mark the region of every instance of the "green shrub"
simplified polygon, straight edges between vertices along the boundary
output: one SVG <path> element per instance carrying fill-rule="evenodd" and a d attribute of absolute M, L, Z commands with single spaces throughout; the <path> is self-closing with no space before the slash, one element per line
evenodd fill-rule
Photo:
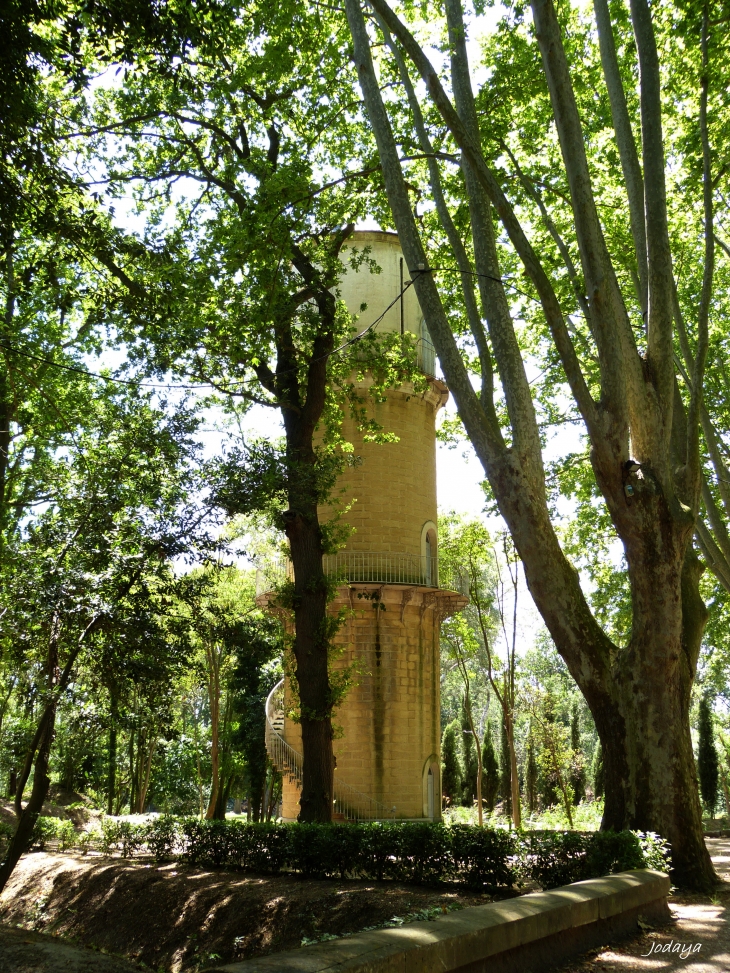
<path fill-rule="evenodd" d="M 100 850 L 106 855 L 110 855 L 118 845 L 119 839 L 119 823 L 104 817 L 101 824 Z"/>
<path fill-rule="evenodd" d="M 90 831 L 82 831 L 76 835 L 76 847 L 81 851 L 83 855 L 86 855 L 93 846 L 97 838 L 97 833 Z"/>
<path fill-rule="evenodd" d="M 452 832 L 442 824 L 426 822 L 388 824 L 383 827 L 391 848 L 391 853 L 388 857 L 385 871 L 387 877 L 398 881 L 416 884 L 436 884 L 444 878 L 451 877 L 453 871 Z"/>
<path fill-rule="evenodd" d="M 31 835 L 31 847 L 40 850 L 45 850 L 47 843 L 57 838 L 60 830 L 64 822 L 60 819 L 54 817 L 38 816 Z"/>
<path fill-rule="evenodd" d="M 520 836 L 520 863 L 522 872 L 544 889 L 556 888 L 588 877 L 586 863 L 588 840 L 586 834 L 573 831 L 535 831 L 525 833 Z"/>
<path fill-rule="evenodd" d="M 179 823 L 175 818 L 167 815 L 149 821 L 145 827 L 145 842 L 149 851 L 153 854 L 156 860 L 163 861 L 173 859 L 176 849 L 182 846 L 182 837 Z"/>
<path fill-rule="evenodd" d="M 263 822 L 251 825 L 241 822 L 235 822 L 237 826 L 236 838 L 240 856 L 235 862 L 248 871 L 270 874 L 276 874 L 285 867 L 289 856 L 290 842 L 290 831 L 301 826 L 284 825 L 271 822 Z"/>
<path fill-rule="evenodd" d="M 56 837 L 59 843 L 59 850 L 64 852 L 74 847 L 76 843 L 76 831 L 72 821 L 68 820 L 61 821 L 57 830 Z"/>
<path fill-rule="evenodd" d="M 101 835 L 87 831 L 75 837 L 71 823 L 49 818 L 40 818 L 33 844 L 42 848 L 48 840 L 56 838 L 64 849 L 75 844 L 85 852 L 96 839 L 105 855 L 117 850 L 126 858 L 146 847 L 159 861 L 182 855 L 192 864 L 205 867 L 232 867 L 255 873 L 276 874 L 290 870 L 311 878 L 354 877 L 431 885 L 444 881 L 458 881 L 479 892 L 512 887 L 518 879 L 528 879 L 547 889 L 627 869 L 650 867 L 666 871 L 670 862 L 668 843 L 655 834 L 634 832 L 511 831 L 458 824 L 450 826 L 429 822 L 380 822 L 349 824 L 289 824 L 183 819 L 164 816 L 141 825 L 103 818 Z"/>
<path fill-rule="evenodd" d="M 231 863 L 231 845 L 229 827 L 225 821 L 191 819 L 184 820 L 182 827 L 186 847 L 185 854 L 190 864 L 205 865 L 210 865 L 218 867 Z"/>
<path fill-rule="evenodd" d="M 354 826 L 360 830 L 360 852 L 356 864 L 358 869 L 363 876 L 382 880 L 391 875 L 385 873 L 389 868 L 392 851 L 390 826 L 378 822 L 356 825 Z"/>
<path fill-rule="evenodd" d="M 632 831 L 615 832 L 536 831 L 523 833 L 520 837 L 520 864 L 523 874 L 537 882 L 542 888 L 549 889 L 585 879 L 632 869 L 652 867 L 665 871 L 668 865 L 668 846 L 664 840 L 653 834 L 648 836 Z"/>
<path fill-rule="evenodd" d="M 132 856 L 136 852 L 145 844 L 147 829 L 147 825 L 143 824 L 134 824 L 128 821 L 117 822 L 117 835 L 116 842 L 124 859 Z"/>
<path fill-rule="evenodd" d="M 286 856 L 289 867 L 300 872 L 307 877 L 318 878 L 339 877 L 344 878 L 348 873 L 352 874 L 358 867 L 360 847 L 361 827 L 303 823 L 287 828 Z"/>
<path fill-rule="evenodd" d="M 516 844 L 515 833 L 504 830 L 493 830 L 465 825 L 454 825 L 449 829 L 452 834 L 452 855 L 457 875 L 468 887 L 481 890 L 512 886 L 516 878 L 516 872 L 511 860 L 516 852 Z"/>

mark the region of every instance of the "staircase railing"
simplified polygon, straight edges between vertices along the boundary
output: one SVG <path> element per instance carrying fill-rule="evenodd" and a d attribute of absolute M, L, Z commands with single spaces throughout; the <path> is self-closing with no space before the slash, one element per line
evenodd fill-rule
<path fill-rule="evenodd" d="M 303 755 L 288 744 L 279 731 L 280 726 L 283 730 L 284 712 L 284 680 L 281 680 L 272 690 L 267 698 L 265 706 L 266 711 L 265 741 L 268 754 L 275 767 L 292 781 L 302 785 Z M 396 806 L 389 808 L 348 784 L 337 779 L 335 774 L 334 789 L 334 813 L 349 821 L 369 821 L 391 819 L 395 818 Z"/>

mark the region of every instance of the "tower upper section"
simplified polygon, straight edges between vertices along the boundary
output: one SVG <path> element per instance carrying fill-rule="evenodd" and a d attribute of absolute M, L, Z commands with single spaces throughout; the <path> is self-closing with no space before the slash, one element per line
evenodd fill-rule
<path fill-rule="evenodd" d="M 396 234 L 382 231 L 355 231 L 348 240 L 341 254 L 341 259 L 348 268 L 339 285 L 340 294 L 351 313 L 358 315 L 357 329 L 361 330 L 377 318 L 392 302 L 396 301 L 376 327 L 377 332 L 411 333 L 416 336 L 419 366 L 428 376 L 435 374 L 435 355 L 414 288 L 408 285 L 411 277 Z M 357 272 L 348 267 L 353 251 L 361 252 L 369 247 L 369 259 L 374 260 L 381 272 L 372 274 L 367 263 L 363 264 Z M 368 305 L 366 311 L 360 312 L 362 304 Z"/>
<path fill-rule="evenodd" d="M 350 415 L 345 416 L 342 435 L 354 446 L 355 463 L 344 471 L 335 488 L 333 498 L 349 508 L 343 517 L 354 529 L 339 560 L 354 566 L 361 563 L 374 580 L 380 572 L 383 581 L 437 585 L 436 411 L 445 403 L 448 393 L 444 384 L 431 376 L 426 390 L 417 391 L 409 384 L 388 391 L 383 401 L 369 397 L 367 376 L 360 387 L 364 409 L 394 441 L 383 443 L 369 442 Z M 342 260 L 348 268 L 340 283 L 340 293 L 351 313 L 358 315 L 357 331 L 369 326 L 402 292 L 411 277 L 395 234 L 365 231 L 352 234 L 348 250 L 370 248 L 370 257 L 382 270 L 374 274 L 366 262 L 357 271 L 349 267 L 349 252 L 345 249 Z M 433 354 L 414 289 L 410 286 L 377 326 L 377 332 L 413 333 L 419 341 L 419 364 L 428 377 L 433 375 Z"/>

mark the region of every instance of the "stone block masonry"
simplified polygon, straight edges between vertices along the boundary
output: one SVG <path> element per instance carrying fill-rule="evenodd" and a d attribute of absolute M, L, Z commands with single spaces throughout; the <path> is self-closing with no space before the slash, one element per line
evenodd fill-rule
<path fill-rule="evenodd" d="M 402 973 L 541 973 L 592 947 L 635 934 L 639 918 L 662 919 L 670 917 L 667 902 L 671 880 L 661 872 L 638 870 L 575 883 L 549 892 L 533 893 L 506 901 L 468 908 L 431 921 L 409 923 L 400 927 L 360 933 L 346 938 L 217 967 L 209 973 Z"/>

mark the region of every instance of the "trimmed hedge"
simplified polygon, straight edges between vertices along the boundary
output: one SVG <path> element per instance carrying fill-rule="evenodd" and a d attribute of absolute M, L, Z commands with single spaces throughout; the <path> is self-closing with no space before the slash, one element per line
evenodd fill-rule
<path fill-rule="evenodd" d="M 162 816 L 140 824 L 103 818 L 100 832 L 76 833 L 70 821 L 40 816 L 33 831 L 32 846 L 42 850 L 52 840 L 62 852 L 74 847 L 85 853 L 93 846 L 105 854 L 119 853 L 125 859 L 144 851 L 160 861 L 181 858 L 193 865 L 218 868 L 229 867 L 262 874 L 297 872 L 309 878 L 365 878 L 434 886 L 443 881 L 458 882 L 478 891 L 505 889 L 530 882 L 547 889 L 624 870 L 648 867 L 666 871 L 670 864 L 669 845 L 657 835 L 634 832 L 509 831 L 426 822 L 335 824 L 305 824 L 249 823 L 240 820 L 210 821 Z M 0 847 L 10 839 L 11 828 L 0 829 Z"/>
<path fill-rule="evenodd" d="M 535 831 L 520 833 L 522 873 L 545 889 L 554 888 L 580 880 L 632 869 L 649 867 L 664 871 L 669 867 L 669 845 L 657 835 L 630 831 L 618 832 L 577 832 Z"/>
<path fill-rule="evenodd" d="M 251 824 L 244 821 L 212 821 L 160 817 L 142 825 L 104 819 L 99 844 L 105 854 L 116 850 L 125 858 L 145 848 L 160 861 L 179 856 L 193 865 L 208 867 L 231 867 L 258 873 L 297 872 L 309 878 L 351 877 L 430 885 L 443 881 L 460 882 L 477 891 L 507 888 L 530 880 L 543 888 L 552 888 L 582 879 L 634 868 L 650 867 L 665 870 L 669 862 L 667 843 L 657 836 L 631 832 L 515 832 L 427 822 L 335 824 Z"/>

